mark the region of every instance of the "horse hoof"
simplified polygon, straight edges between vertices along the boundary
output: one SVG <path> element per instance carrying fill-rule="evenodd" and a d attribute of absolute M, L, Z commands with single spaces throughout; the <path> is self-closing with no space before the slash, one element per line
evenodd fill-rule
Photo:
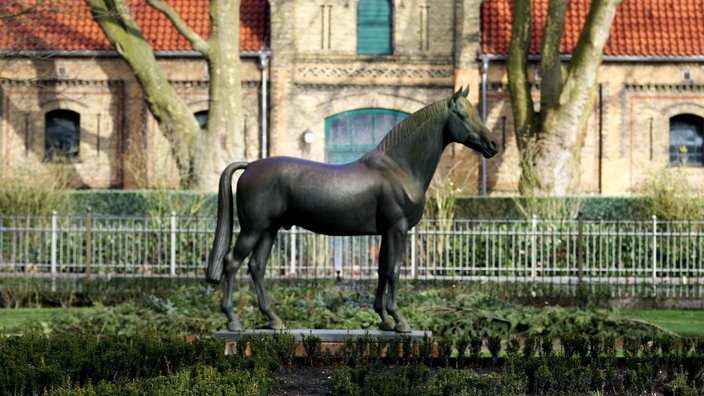
<path fill-rule="evenodd" d="M 234 332 L 238 332 L 244 330 L 244 328 L 240 321 L 236 320 L 235 320 L 227 323 L 227 329 L 230 331 Z"/>
<path fill-rule="evenodd" d="M 409 333 L 413 330 L 412 329 L 407 323 L 403 322 L 398 322 L 394 328 L 394 331 L 398 333 Z"/>
<path fill-rule="evenodd" d="M 380 330 L 385 331 L 394 331 L 394 327 L 392 322 L 388 320 L 384 320 L 386 321 L 381 322 L 380 326 Z"/>
<path fill-rule="evenodd" d="M 282 321 L 272 321 L 265 327 L 272 330 L 286 330 L 286 326 L 284 322 Z"/>

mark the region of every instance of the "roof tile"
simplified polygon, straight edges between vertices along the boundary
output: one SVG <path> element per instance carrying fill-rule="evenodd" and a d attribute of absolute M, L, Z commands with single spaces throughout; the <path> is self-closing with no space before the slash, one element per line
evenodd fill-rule
<path fill-rule="evenodd" d="M 92 17 L 89 9 L 84 0 L 63 0 L 52 2 L 36 0 L 2 0 L 0 4 L 0 15 L 7 15 L 19 12 L 29 6 L 38 4 L 34 11 L 12 18 L 0 18 L 0 50 L 11 51 L 106 51 L 114 49 Z M 135 19 L 155 51 L 192 51 L 190 43 L 180 35 L 164 15 L 147 5 L 145 0 L 128 0 L 128 4 Z M 269 12 L 268 0 L 241 0 L 240 49 L 244 51 L 255 51 L 267 48 Z M 210 23 L 208 11 L 209 0 L 164 0 L 174 8 L 189 27 L 202 37 L 208 38 L 210 30 Z"/>
<path fill-rule="evenodd" d="M 611 28 L 610 38 L 605 47 L 603 54 L 613 56 L 653 56 L 676 57 L 699 56 L 704 55 L 704 0 L 625 0 L 619 7 Z M 507 55 L 510 38 L 513 0 L 484 0 L 482 4 L 481 27 L 482 31 L 481 50 L 484 54 Z M 560 48 L 560 53 L 573 53 L 592 0 L 571 0 L 567 11 L 565 26 Z M 546 17 L 548 0 L 532 0 L 534 31 L 529 53 L 539 54 L 542 37 L 542 30 Z"/>

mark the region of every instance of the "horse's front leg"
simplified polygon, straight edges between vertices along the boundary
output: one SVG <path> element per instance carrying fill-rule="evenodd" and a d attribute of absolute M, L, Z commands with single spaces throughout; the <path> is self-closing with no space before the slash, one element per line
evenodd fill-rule
<path fill-rule="evenodd" d="M 386 255 L 388 261 L 386 266 L 387 272 L 386 276 L 388 284 L 388 294 L 386 304 L 386 311 L 393 317 L 396 322 L 394 330 L 400 333 L 407 333 L 412 331 L 410 326 L 402 315 L 398 311 L 397 300 L 396 300 L 400 274 L 401 265 L 405 254 L 405 249 L 408 229 L 407 222 L 404 218 L 395 225 L 395 226 L 388 230 L 386 235 L 387 241 Z"/>
<path fill-rule="evenodd" d="M 375 294 L 374 309 L 381 319 L 380 329 L 386 331 L 394 331 L 394 324 L 389 318 L 386 311 L 384 298 L 386 293 L 388 268 L 388 257 L 386 253 L 387 249 L 387 236 L 382 236 L 381 245 L 379 253 L 378 280 L 377 288 Z"/>
<path fill-rule="evenodd" d="M 264 327 L 276 330 L 282 330 L 286 328 L 285 324 L 274 311 L 269 301 L 264 285 L 264 276 L 266 267 L 266 263 L 276 234 L 278 230 L 263 233 L 261 238 L 257 244 L 248 265 L 255 288 L 258 300 L 260 311 L 269 318 L 269 323 Z"/>

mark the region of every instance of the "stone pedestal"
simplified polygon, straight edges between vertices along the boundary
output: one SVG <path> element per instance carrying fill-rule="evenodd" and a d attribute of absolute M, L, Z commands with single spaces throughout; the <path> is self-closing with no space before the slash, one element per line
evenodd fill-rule
<path fill-rule="evenodd" d="M 277 330 L 254 330 L 250 329 L 236 332 L 225 330 L 221 330 L 215 333 L 216 338 L 222 339 L 227 341 L 225 352 L 227 354 L 232 354 L 236 351 L 235 346 L 238 341 L 244 337 L 268 337 L 278 334 L 286 334 L 291 335 L 297 344 L 296 351 L 296 357 L 305 357 L 306 353 L 301 342 L 304 337 L 314 336 L 320 339 L 323 352 L 327 348 L 330 353 L 336 354 L 344 343 L 348 341 L 363 337 L 368 337 L 376 341 L 383 342 L 387 342 L 394 338 L 405 338 L 407 337 L 416 342 L 422 341 L 425 336 L 432 338 L 432 332 L 428 331 L 413 331 L 409 333 L 397 333 L 392 331 L 370 330 L 350 330 L 328 329 L 290 329 L 281 331 Z"/>

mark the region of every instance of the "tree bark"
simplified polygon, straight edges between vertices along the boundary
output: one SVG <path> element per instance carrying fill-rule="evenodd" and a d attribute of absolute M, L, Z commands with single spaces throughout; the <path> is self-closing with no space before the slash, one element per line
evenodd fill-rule
<path fill-rule="evenodd" d="M 542 46 L 541 63 L 542 76 L 541 87 L 541 105 L 539 121 L 535 122 L 535 115 L 525 117 L 533 110 L 532 101 L 519 96 L 514 97 L 514 90 L 530 92 L 527 81 L 527 58 L 530 35 L 525 33 L 526 19 L 530 19 L 530 0 L 515 0 L 514 5 L 514 16 L 512 36 L 508 57 L 508 73 L 514 111 L 516 138 L 520 152 L 522 173 L 519 182 L 519 191 L 525 195 L 571 195 L 578 192 L 580 181 L 580 158 L 586 132 L 586 122 L 592 106 L 598 71 L 616 9 L 623 0 L 594 0 L 574 52 L 565 73 L 559 57 L 559 45 L 562 35 L 568 0 L 550 0 Z"/>
<path fill-rule="evenodd" d="M 243 126 L 241 111 L 241 79 L 240 72 L 241 64 L 239 50 L 240 0 L 231 0 L 227 1 L 210 1 L 210 12 L 212 28 L 210 37 L 208 41 L 210 49 L 207 58 L 210 74 L 210 86 L 208 132 L 208 146 L 210 153 L 224 153 L 224 156 L 218 156 L 210 155 L 211 160 L 209 164 L 211 174 L 215 176 L 211 180 L 218 181 L 217 177 L 222 169 L 231 161 L 245 159 L 245 152 Z"/>
<path fill-rule="evenodd" d="M 124 0 L 85 0 L 106 36 L 129 65 L 142 89 L 148 106 L 169 143 L 178 169 L 181 189 L 212 189 L 216 187 L 219 173 L 225 163 L 235 159 L 244 159 L 244 143 L 242 138 L 239 34 L 240 0 L 221 1 L 211 0 L 209 7 L 212 29 L 209 37 L 206 41 L 189 28 L 172 7 L 160 0 L 147 0 L 149 5 L 167 16 L 177 30 L 190 42 L 193 49 L 203 54 L 208 65 L 210 80 L 208 124 L 206 130 L 202 130 L 190 108 L 179 96 L 159 68 L 152 50 L 132 16 Z"/>
<path fill-rule="evenodd" d="M 240 0 L 218 1 L 212 0 L 209 5 L 209 12 L 211 23 L 211 31 L 208 41 L 204 40 L 189 28 L 169 5 L 160 0 L 147 0 L 148 4 L 166 15 L 183 36 L 190 42 L 193 48 L 205 57 L 210 75 L 209 96 L 209 108 L 207 132 L 198 143 L 194 154 L 201 158 L 199 172 L 207 176 L 203 186 L 209 189 L 217 188 L 218 175 L 227 163 L 245 158 L 241 110 L 241 79 L 240 72 L 241 66 L 239 40 L 240 14 Z"/>
<path fill-rule="evenodd" d="M 181 188 L 190 188 L 198 184 L 198 176 L 196 158 L 193 153 L 194 143 L 200 132 L 200 127 L 188 106 L 178 95 L 158 66 L 157 61 L 149 44 L 144 37 L 141 30 L 132 17 L 124 0 L 86 0 L 96 21 L 101 27 L 109 41 L 114 45 L 117 51 L 129 65 L 142 89 L 149 109 L 157 120 L 165 137 L 169 141 L 179 174 Z"/>

